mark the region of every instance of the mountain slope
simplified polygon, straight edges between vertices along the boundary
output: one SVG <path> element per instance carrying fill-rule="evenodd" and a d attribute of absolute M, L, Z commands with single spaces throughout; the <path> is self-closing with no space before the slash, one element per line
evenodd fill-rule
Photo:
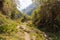
<path fill-rule="evenodd" d="M 34 9 L 36 9 L 37 6 L 33 3 L 32 4 L 27 7 L 27 8 L 22 10 L 23 12 L 29 15 L 31 15 L 31 13 L 32 13 Z"/>

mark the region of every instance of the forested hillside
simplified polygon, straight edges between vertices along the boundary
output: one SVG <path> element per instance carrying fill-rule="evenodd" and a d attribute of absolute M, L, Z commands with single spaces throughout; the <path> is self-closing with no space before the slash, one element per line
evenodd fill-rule
<path fill-rule="evenodd" d="M 34 25 L 37 26 L 38 29 L 43 31 L 46 32 L 48 34 L 48 36 L 51 36 L 53 39 L 50 40 L 60 40 L 58 35 L 60 35 L 59 33 L 60 33 L 59 31 L 60 31 L 60 0 L 38 0 L 38 1 L 36 0 L 36 2 L 41 2 L 37 9 L 33 11 L 33 13 L 32 13 L 32 22 Z M 52 34 L 54 34 L 55 35 L 56 39 L 52 37 L 53 36 Z M 51 35 L 50 33 L 52 33 Z M 58 35 L 57 35 L 58 34 Z M 52 35 L 52 36 L 51 36 Z"/>
<path fill-rule="evenodd" d="M 28 9 L 33 9 L 33 11 L 34 12 L 31 12 L 31 13 L 30 17 L 27 13 L 25 15 L 25 13 L 20 11 L 17 9 L 17 5 L 15 1 L 15 0 L 0 0 L 0 40 L 60 40 L 60 0 L 32 0 L 33 3 L 37 5 L 37 8 L 28 8 L 25 10 L 29 11 L 32 11 L 32 10 L 27 10 Z M 16 1 L 19 2 L 17 0 Z"/>
<path fill-rule="evenodd" d="M 40 6 L 34 11 L 32 17 L 33 15 L 33 19 L 32 19 L 34 24 L 40 27 L 37 28 L 43 27 L 41 28 L 46 27 L 44 28 L 48 27 L 47 30 L 48 28 L 48 32 L 51 27 L 51 31 L 55 31 L 53 30 L 58 31 L 60 27 L 60 20 L 59 22 L 60 18 L 60 15 L 59 17 L 60 13 L 60 8 L 59 10 L 60 6 L 60 1 L 55 1 L 57 0 L 51 1 L 53 0 L 47 0 L 49 1 L 42 2 Z M 43 4 L 42 5 L 42 3 L 43 3 Z M 35 18 L 35 16 L 36 16 L 36 17 Z"/>

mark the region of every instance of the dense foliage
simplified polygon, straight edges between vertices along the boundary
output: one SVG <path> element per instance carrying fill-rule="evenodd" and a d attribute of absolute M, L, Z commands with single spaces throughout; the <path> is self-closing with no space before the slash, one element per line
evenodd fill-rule
<path fill-rule="evenodd" d="M 3 0 L 1 1 L 0 2 L 1 5 L 0 6 L 1 9 L 0 10 L 2 13 L 4 15 L 9 18 L 13 19 L 18 18 L 17 14 L 18 15 L 21 13 L 17 10 L 15 2 L 13 1 L 15 0 Z"/>
<path fill-rule="evenodd" d="M 40 4 L 40 6 L 33 12 L 32 17 L 33 15 L 32 19 L 33 23 L 38 26 L 38 28 L 44 27 L 49 31 L 56 31 L 60 30 L 60 1 L 56 0 L 51 1 L 53 0 L 49 0 L 45 2 L 42 2 L 42 4 Z"/>
<path fill-rule="evenodd" d="M 18 18 L 17 14 L 18 16 L 20 12 L 18 11 L 16 7 L 14 2 L 12 1 L 14 0 L 1 0 L 0 3 L 0 33 L 10 33 L 18 31 L 17 30 L 17 24 L 19 24 L 15 21 L 11 19 L 17 19 Z"/>

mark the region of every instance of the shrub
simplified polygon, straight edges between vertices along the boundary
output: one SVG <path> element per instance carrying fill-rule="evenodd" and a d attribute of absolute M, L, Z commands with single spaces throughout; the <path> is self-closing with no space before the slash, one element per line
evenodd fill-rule
<path fill-rule="evenodd" d="M 16 32 L 17 30 L 16 25 L 14 24 L 4 24 L 0 26 L 0 33 L 7 33 Z"/>
<path fill-rule="evenodd" d="M 18 31 L 17 30 L 17 23 L 14 21 L 10 19 L 7 19 L 4 15 L 0 14 L 0 33 L 10 33 Z"/>

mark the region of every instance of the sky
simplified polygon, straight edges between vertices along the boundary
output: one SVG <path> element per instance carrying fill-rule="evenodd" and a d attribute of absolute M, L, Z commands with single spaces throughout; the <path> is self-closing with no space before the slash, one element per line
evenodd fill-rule
<path fill-rule="evenodd" d="M 30 5 L 31 3 L 32 5 L 32 0 L 18 0 L 17 3 L 17 8 L 20 10 L 24 9 Z"/>

